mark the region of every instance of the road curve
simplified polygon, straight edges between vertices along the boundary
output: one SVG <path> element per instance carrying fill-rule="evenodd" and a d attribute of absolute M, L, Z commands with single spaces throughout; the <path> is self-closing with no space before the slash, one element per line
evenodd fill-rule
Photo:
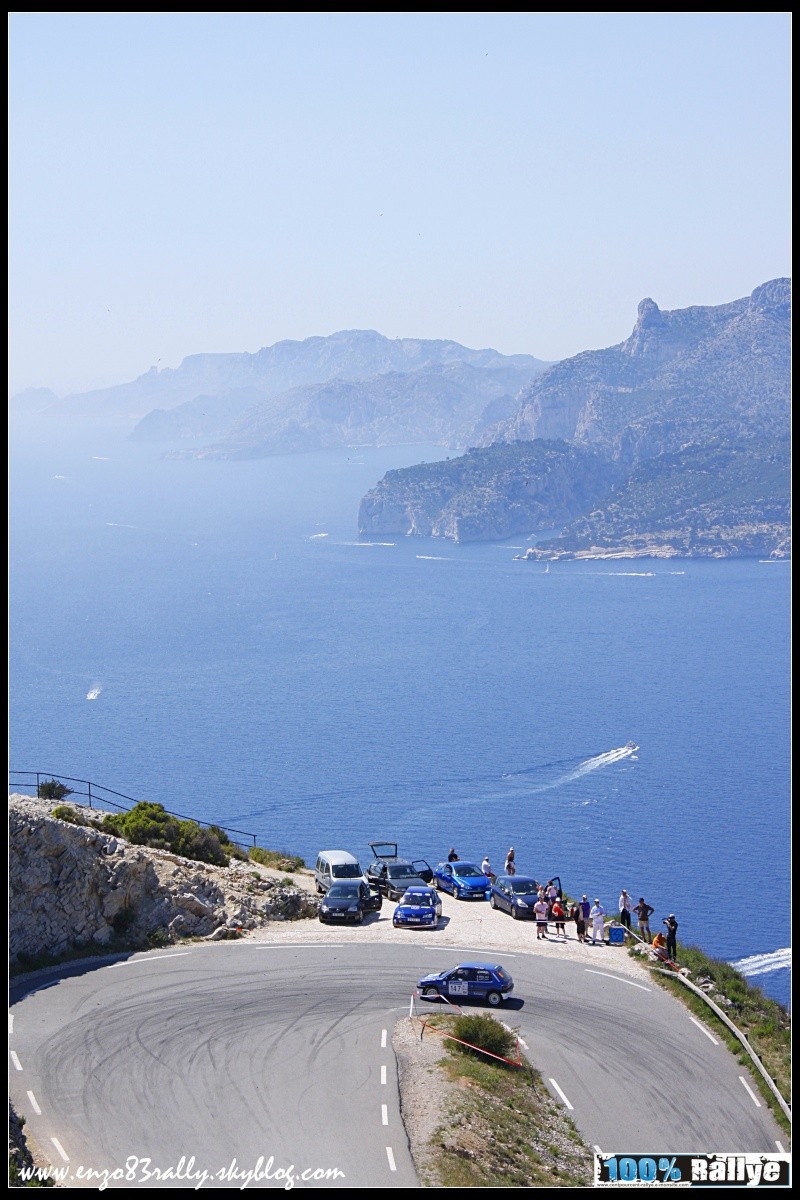
<path fill-rule="evenodd" d="M 326 931 L 319 944 L 234 942 L 191 946 L 39 974 L 36 979 L 12 981 L 10 1095 L 39 1146 L 66 1175 L 65 1186 L 82 1186 L 79 1171 L 94 1170 L 88 1186 L 141 1187 L 371 1187 L 418 1186 L 401 1118 L 396 1068 L 391 1048 L 391 1027 L 407 1011 L 414 983 L 421 974 L 470 958 L 469 953 L 435 948 L 432 943 L 341 945 Z M 783 1135 L 766 1107 L 753 1102 L 754 1081 L 720 1042 L 715 1044 L 677 1000 L 645 980 L 637 985 L 600 959 L 590 965 L 518 954 L 498 955 L 517 983 L 514 998 L 501 1015 L 526 1042 L 529 1055 L 590 1144 L 607 1152 L 660 1154 L 775 1151 Z M 436 1006 L 417 1001 L 418 1012 Z"/>

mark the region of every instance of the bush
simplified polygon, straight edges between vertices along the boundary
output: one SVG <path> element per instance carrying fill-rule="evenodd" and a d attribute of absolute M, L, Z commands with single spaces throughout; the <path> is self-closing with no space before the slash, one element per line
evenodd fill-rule
<path fill-rule="evenodd" d="M 289 873 L 305 867 L 305 863 L 302 857 L 272 850 L 266 850 L 259 847 L 252 847 L 249 851 L 249 856 L 251 860 L 265 866 Z"/>
<path fill-rule="evenodd" d="M 54 779 L 39 782 L 37 794 L 40 798 L 59 801 L 69 794 L 73 794 L 73 790 L 64 784 Z"/>
<path fill-rule="evenodd" d="M 504 1058 L 512 1058 L 516 1056 L 516 1037 L 494 1018 L 486 1013 L 460 1016 L 455 1022 L 453 1030 L 454 1036 L 471 1045 L 454 1044 L 459 1053 L 474 1055 L 480 1055 L 480 1049 Z"/>
<path fill-rule="evenodd" d="M 100 826 L 103 831 L 128 840 L 133 844 L 166 850 L 187 858 L 223 866 L 228 865 L 229 857 L 226 848 L 231 846 L 224 832 L 215 827 L 205 829 L 196 822 L 177 818 L 168 813 L 160 803 L 144 801 L 139 802 L 126 812 L 105 816 Z M 220 833 L 225 840 L 226 846 L 221 842 Z"/>
<path fill-rule="evenodd" d="M 72 824 L 82 824 L 75 810 L 70 805 L 57 805 L 53 810 L 52 815 L 54 818 L 59 819 Z"/>

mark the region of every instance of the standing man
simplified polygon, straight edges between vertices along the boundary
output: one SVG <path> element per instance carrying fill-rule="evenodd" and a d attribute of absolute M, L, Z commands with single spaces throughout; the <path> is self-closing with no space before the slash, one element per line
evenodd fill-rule
<path fill-rule="evenodd" d="M 592 944 L 596 944 L 599 939 L 600 944 L 604 944 L 604 925 L 603 918 L 605 915 L 605 911 L 598 897 L 590 911 L 590 917 L 592 924 Z"/>
<path fill-rule="evenodd" d="M 651 933 L 649 925 L 649 917 L 654 912 L 654 908 L 645 902 L 644 897 L 640 897 L 639 903 L 634 910 L 637 916 L 639 932 L 641 937 L 650 944 L 651 938 Z"/>
<path fill-rule="evenodd" d="M 541 895 L 535 903 L 534 908 L 537 930 L 537 940 L 544 938 L 547 941 L 547 934 L 549 905 Z"/>
<path fill-rule="evenodd" d="M 451 847 L 447 857 L 447 861 L 452 863 L 453 862 L 459 861 L 459 857 L 456 852 L 454 847 Z"/>
<path fill-rule="evenodd" d="M 619 899 L 620 922 L 627 930 L 631 930 L 631 918 L 632 902 L 626 890 L 622 889 Z"/>
<path fill-rule="evenodd" d="M 668 956 L 673 962 L 677 962 L 677 934 L 678 924 L 674 914 L 671 914 L 661 922 L 667 926 L 666 943 L 666 951 Z"/>

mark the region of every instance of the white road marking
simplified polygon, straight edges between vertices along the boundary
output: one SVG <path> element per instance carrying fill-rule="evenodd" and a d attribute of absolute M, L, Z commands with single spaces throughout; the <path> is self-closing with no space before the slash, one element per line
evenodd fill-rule
<path fill-rule="evenodd" d="M 383 1028 L 381 1035 L 381 1048 L 386 1048 L 387 1044 L 387 1030 Z"/>
<path fill-rule="evenodd" d="M 740 1081 L 758 1108 L 762 1106 L 760 1101 L 749 1085 L 744 1077 L 740 1076 Z"/>
<path fill-rule="evenodd" d="M 387 1085 L 387 1070 L 386 1065 L 381 1065 L 381 1080 L 380 1078 L 381 1085 Z"/>
<path fill-rule="evenodd" d="M 387 1146 L 386 1150 L 389 1166 L 390 1171 L 394 1172 L 397 1170 L 394 1157 L 393 1152 L 391 1147 Z"/>
<path fill-rule="evenodd" d="M 599 1155 L 603 1154 L 602 1153 L 602 1151 L 599 1146 L 595 1144 L 593 1148 L 595 1152 Z"/>
<path fill-rule="evenodd" d="M 776 1145 L 780 1153 L 786 1153 L 785 1149 L 780 1141 L 776 1140 Z"/>
<path fill-rule="evenodd" d="M 13 1035 L 13 1028 L 14 1016 L 13 1014 L 9 1014 L 9 1036 Z"/>
<path fill-rule="evenodd" d="M 587 968 L 585 968 L 586 973 L 591 973 L 597 975 L 606 977 L 617 981 L 626 983 L 637 988 L 650 992 L 650 988 L 627 979 L 601 971 L 597 971 Z"/>
<path fill-rule="evenodd" d="M 569 1101 L 563 1091 L 553 1077 L 549 1081 L 558 1094 L 561 1099 L 568 1110 L 573 1110 L 573 1106 Z"/>
<path fill-rule="evenodd" d="M 718 1041 L 702 1023 L 693 1016 L 690 1015 L 689 1019 L 694 1024 L 711 1040 L 713 1044 L 718 1045 Z"/>
<path fill-rule="evenodd" d="M 28 1090 L 27 1093 L 29 1099 L 32 1107 L 36 1115 L 41 1115 L 42 1111 L 32 1091 Z"/>
<path fill-rule="evenodd" d="M 14 1066 L 17 1071 L 22 1071 L 23 1068 L 16 1052 L 12 1050 L 10 1054 L 11 1059 Z"/>
<path fill-rule="evenodd" d="M 388 1112 L 388 1106 L 385 1104 L 381 1104 L 382 1124 L 387 1127 L 389 1123 Z"/>
<path fill-rule="evenodd" d="M 151 958 L 136 958 L 123 961 L 109 965 L 106 969 L 114 969 L 122 966 L 148 964 L 170 958 L 185 956 L 189 955 L 191 951 L 185 951 L 155 956 Z"/>
<path fill-rule="evenodd" d="M 423 949 L 430 950 L 447 950 L 463 952 L 464 947 L 451 945 L 440 945 L 427 945 L 423 946 Z"/>
<path fill-rule="evenodd" d="M 289 943 L 258 942 L 244 943 L 255 949 L 297 949 L 326 947 L 335 948 L 341 948 L 345 946 L 345 943 L 336 943 L 325 941 L 317 942 Z M 238 945 L 232 941 L 231 946 Z"/>
<path fill-rule="evenodd" d="M 60 1156 L 65 1163 L 70 1161 L 68 1156 L 63 1148 L 57 1138 L 51 1137 L 51 1141 L 55 1147 Z"/>

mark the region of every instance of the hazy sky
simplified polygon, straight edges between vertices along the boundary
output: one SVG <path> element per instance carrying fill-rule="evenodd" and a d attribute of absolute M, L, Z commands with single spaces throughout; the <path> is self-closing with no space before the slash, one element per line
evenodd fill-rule
<path fill-rule="evenodd" d="M 253 351 L 278 341 L 368 327 L 391 337 L 452 338 L 465 344 L 552 360 L 617 343 L 630 334 L 639 301 L 649 295 L 664 309 L 723 303 L 743 296 L 768 279 L 790 274 L 790 13 L 17 13 L 10 13 L 10 387 L 49 386 L 59 394 L 118 383 L 196 352 Z"/>

